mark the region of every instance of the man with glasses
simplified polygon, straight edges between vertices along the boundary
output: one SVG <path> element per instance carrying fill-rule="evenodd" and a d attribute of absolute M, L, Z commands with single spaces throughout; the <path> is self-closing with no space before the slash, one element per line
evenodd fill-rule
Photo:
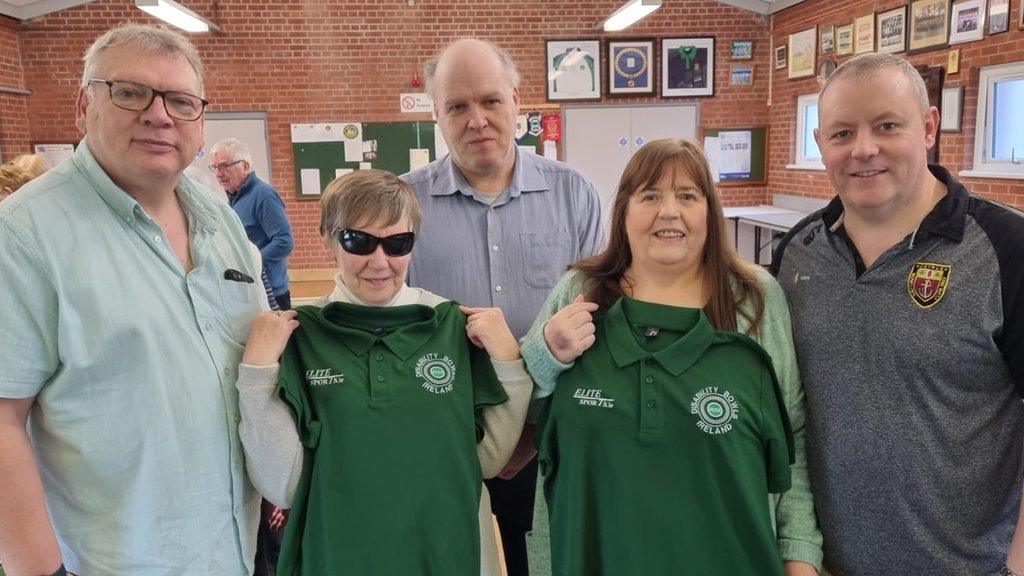
<path fill-rule="evenodd" d="M 91 576 L 184 574 L 204 576 L 244 576 L 252 573 L 259 497 L 248 481 L 238 433 L 237 368 L 253 317 L 268 306 L 259 279 L 261 266 L 235 213 L 180 174 L 195 157 L 203 138 L 202 64 L 193 45 L 181 35 L 161 28 L 127 24 L 102 34 L 85 53 L 85 69 L 76 104 L 77 124 L 85 136 L 72 158 L 29 184 L 0 206 L 0 326 L 0 513 L 0 557 L 9 576 L 75 573 Z"/>
<path fill-rule="evenodd" d="M 272 186 L 258 178 L 253 170 L 251 154 L 248 147 L 238 139 L 230 138 L 215 143 L 210 149 L 212 161 L 211 167 L 229 198 L 230 204 L 244 224 L 248 237 L 260 250 L 263 263 L 278 305 L 283 309 L 290 309 L 289 280 L 287 274 L 287 258 L 293 248 L 294 243 L 292 231 L 286 213 L 283 201 Z"/>
<path fill-rule="evenodd" d="M 434 101 L 436 120 L 451 153 L 427 166 L 402 177 L 411 184 L 423 208 L 423 219 L 417 243 L 417 255 L 409 267 L 410 283 L 470 306 L 502 308 L 515 337 L 524 337 L 549 292 L 570 263 L 598 252 L 603 243 L 598 195 L 591 182 L 570 167 L 518 149 L 514 137 L 516 118 L 519 110 L 518 73 L 509 53 L 491 43 L 464 38 L 451 44 L 425 65 L 426 86 Z M 532 524 L 537 467 L 528 426 L 518 451 L 500 477 L 486 482 L 500 527 L 509 576 L 525 576 L 528 572 L 525 537 Z"/>

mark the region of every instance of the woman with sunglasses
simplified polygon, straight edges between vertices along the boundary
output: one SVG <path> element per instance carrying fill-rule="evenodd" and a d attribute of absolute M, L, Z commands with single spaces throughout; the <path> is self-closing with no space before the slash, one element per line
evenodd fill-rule
<path fill-rule="evenodd" d="M 481 478 L 495 476 L 507 462 L 520 435 L 532 387 L 515 341 L 499 309 L 467 308 L 404 283 L 421 211 L 410 186 L 388 172 L 361 169 L 331 182 L 322 195 L 320 232 L 338 266 L 335 289 L 316 304 L 288 312 L 263 314 L 256 318 L 239 372 L 240 428 L 250 478 L 267 500 L 291 509 L 278 566 L 279 575 L 500 575 L 489 503 Z"/>

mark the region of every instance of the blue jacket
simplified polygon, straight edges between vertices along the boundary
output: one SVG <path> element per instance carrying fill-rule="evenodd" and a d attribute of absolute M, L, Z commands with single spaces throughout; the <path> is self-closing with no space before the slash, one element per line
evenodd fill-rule
<path fill-rule="evenodd" d="M 271 287 L 275 294 L 281 294 L 288 291 L 287 256 L 292 252 L 294 243 L 293 234 L 285 210 L 284 203 L 273 187 L 259 179 L 253 171 L 230 199 L 230 205 L 239 216 L 245 228 L 249 240 L 259 248 Z"/>

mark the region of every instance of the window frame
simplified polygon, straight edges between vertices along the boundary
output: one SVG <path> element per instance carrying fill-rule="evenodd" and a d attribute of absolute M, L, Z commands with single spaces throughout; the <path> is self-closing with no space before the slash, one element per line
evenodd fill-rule
<path fill-rule="evenodd" d="M 786 166 L 787 169 L 811 170 L 819 170 L 824 171 L 825 167 L 820 157 L 818 158 L 809 158 L 805 156 L 803 152 L 806 147 L 805 130 L 805 121 L 807 108 L 812 105 L 817 105 L 820 93 L 815 93 L 799 95 L 797 98 L 796 109 L 796 132 L 794 156 L 793 163 Z"/>
<path fill-rule="evenodd" d="M 1001 64 L 981 67 L 979 78 L 979 89 L 977 102 L 973 159 L 973 168 L 960 172 L 961 176 L 1016 179 L 1024 179 L 1024 149 L 1018 157 L 1015 152 L 1015 161 L 1010 161 L 991 158 L 989 148 L 992 138 L 993 117 L 994 111 L 993 101 L 996 82 L 1011 80 L 1024 80 L 1024 60 Z"/>

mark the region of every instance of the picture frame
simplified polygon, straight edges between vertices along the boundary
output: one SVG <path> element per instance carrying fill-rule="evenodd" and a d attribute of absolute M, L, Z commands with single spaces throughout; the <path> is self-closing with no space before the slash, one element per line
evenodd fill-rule
<path fill-rule="evenodd" d="M 855 18 L 854 25 L 854 54 L 861 54 L 875 51 L 875 12 Z"/>
<path fill-rule="evenodd" d="M 854 28 L 852 23 L 842 26 L 838 26 L 836 30 L 836 56 L 853 55 L 854 35 Z"/>
<path fill-rule="evenodd" d="M 914 0 L 910 6 L 909 21 L 908 52 L 915 53 L 946 47 L 949 34 L 949 0 Z"/>
<path fill-rule="evenodd" d="M 775 69 L 785 69 L 788 63 L 787 50 L 787 45 L 783 44 L 776 47 L 774 51 L 775 59 Z"/>
<path fill-rule="evenodd" d="M 984 37 L 985 21 L 985 0 L 964 0 L 953 4 L 951 9 L 949 38 L 948 42 L 950 45 L 980 40 Z"/>
<path fill-rule="evenodd" d="M 731 46 L 731 60 L 748 60 L 753 58 L 753 40 L 733 40 Z"/>
<path fill-rule="evenodd" d="M 655 38 L 639 38 L 637 39 L 616 39 L 607 41 L 607 81 L 607 95 L 614 96 L 654 95 L 655 91 L 656 57 Z"/>
<path fill-rule="evenodd" d="M 546 40 L 547 101 L 566 101 L 599 100 L 602 93 L 601 52 L 599 39 L 587 38 L 583 39 Z"/>
<path fill-rule="evenodd" d="M 715 37 L 677 37 L 673 38 L 661 38 L 661 97 L 666 98 L 714 96 L 715 61 Z"/>
<path fill-rule="evenodd" d="M 946 133 L 957 133 L 962 131 L 963 91 L 963 86 L 956 86 L 952 87 L 943 87 L 940 108 L 940 131 Z"/>
<path fill-rule="evenodd" d="M 960 48 L 952 49 L 948 52 L 947 59 L 947 64 L 946 75 L 958 74 L 959 70 Z"/>
<path fill-rule="evenodd" d="M 789 56 L 788 75 L 790 79 L 814 76 L 816 69 L 817 37 L 817 30 L 815 26 L 805 30 L 789 35 L 788 50 Z"/>
<path fill-rule="evenodd" d="M 1024 29 L 1024 2 L 1023 0 L 1018 9 L 1019 14 L 1018 19 L 1018 29 Z"/>
<path fill-rule="evenodd" d="M 1010 0 L 989 0 L 987 13 L 988 23 L 987 35 L 992 35 L 1007 32 L 1009 28 L 1010 18 Z"/>
<path fill-rule="evenodd" d="M 819 31 L 819 49 L 822 54 L 832 54 L 835 50 L 835 25 L 829 25 L 827 26 L 822 26 Z"/>
<path fill-rule="evenodd" d="M 741 65 L 732 65 L 730 71 L 730 85 L 739 86 L 748 86 L 753 84 L 753 64 L 743 64 Z"/>
<path fill-rule="evenodd" d="M 901 53 L 906 51 L 907 37 L 907 6 L 903 5 L 894 9 L 883 12 L 877 15 L 877 38 L 878 44 L 877 51 L 881 53 Z"/>

